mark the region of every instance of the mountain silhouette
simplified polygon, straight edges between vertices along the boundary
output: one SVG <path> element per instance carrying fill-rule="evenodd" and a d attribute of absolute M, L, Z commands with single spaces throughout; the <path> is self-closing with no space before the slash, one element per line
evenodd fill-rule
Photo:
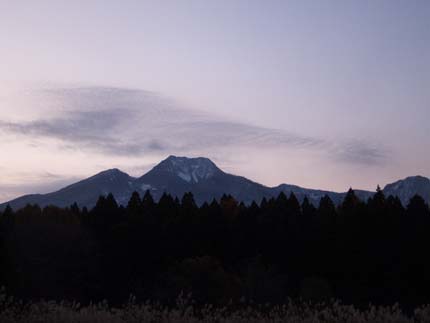
<path fill-rule="evenodd" d="M 284 184 L 274 187 L 268 187 L 243 177 L 226 173 L 208 158 L 199 157 L 195 158 L 169 156 L 141 177 L 135 178 L 117 169 L 110 169 L 51 193 L 25 195 L 0 205 L 0 209 L 4 209 L 8 203 L 13 209 L 18 209 L 28 204 L 37 204 L 41 206 L 54 205 L 61 207 L 69 206 L 75 202 L 81 207 L 93 207 L 100 195 L 113 194 L 119 204 L 126 205 L 133 191 L 137 191 L 142 194 L 149 190 L 152 195 L 156 200 L 160 198 L 164 192 L 180 198 L 187 192 L 192 192 L 197 203 L 209 202 L 213 199 L 220 199 L 223 194 L 229 194 L 238 200 L 248 204 L 253 201 L 260 202 L 264 197 L 268 198 L 278 196 L 281 191 L 288 195 L 294 193 L 299 200 L 303 200 L 306 195 L 312 204 L 317 205 L 322 197 L 326 195 L 330 197 L 336 205 L 341 203 L 346 193 L 303 188 L 295 185 Z M 421 195 L 428 203 L 430 199 L 430 179 L 416 175 L 387 185 L 383 190 L 386 195 L 398 196 L 404 205 L 416 194 Z M 357 196 L 363 200 L 367 200 L 375 192 L 356 190 Z"/>

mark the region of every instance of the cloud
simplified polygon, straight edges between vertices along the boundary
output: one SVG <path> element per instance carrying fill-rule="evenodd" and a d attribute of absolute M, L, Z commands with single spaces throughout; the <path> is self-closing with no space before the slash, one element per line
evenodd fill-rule
<path fill-rule="evenodd" d="M 15 122 L 7 122 L 0 120 L 0 129 L 5 132 L 31 138 L 49 138 L 59 140 L 65 144 L 64 147 L 86 149 L 114 155 L 127 155 L 140 154 L 147 150 L 160 150 L 162 146 L 160 142 L 153 140 L 139 140 L 135 143 L 135 138 L 129 138 L 121 139 L 123 130 L 122 127 L 128 127 L 130 120 L 135 120 L 136 116 L 135 111 L 124 109 L 120 111 L 115 109 L 107 109 L 96 111 L 79 111 L 67 112 L 64 117 L 60 118 L 45 119 L 19 123 Z"/>
<path fill-rule="evenodd" d="M 333 149 L 333 152 L 336 159 L 342 162 L 359 164 L 366 165 L 378 165 L 382 164 L 386 161 L 388 153 L 384 148 L 377 146 L 371 144 L 360 140 L 351 140 Z"/>
<path fill-rule="evenodd" d="M 303 149 L 325 153 L 339 162 L 353 164 L 378 165 L 385 159 L 387 152 L 379 147 L 359 140 L 353 140 L 345 142 L 334 142 L 321 138 L 315 138 L 279 130 L 226 120 L 206 114 L 186 109 L 172 101 L 150 92 L 115 88 L 71 88 L 69 89 L 50 89 L 45 91 L 49 99 L 61 106 L 61 115 L 46 116 L 35 120 L 21 121 L 0 120 L 0 131 L 30 138 L 47 138 L 59 140 L 59 146 L 65 149 L 79 149 L 108 155 L 137 157 L 154 153 L 165 153 L 180 152 L 184 154 L 210 149 L 222 149 L 226 147 L 247 147 L 257 149 L 265 148 L 276 149 Z"/>

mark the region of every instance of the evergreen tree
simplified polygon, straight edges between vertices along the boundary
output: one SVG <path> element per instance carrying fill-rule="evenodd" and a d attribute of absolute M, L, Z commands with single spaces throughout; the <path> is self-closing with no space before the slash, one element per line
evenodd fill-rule
<path fill-rule="evenodd" d="M 237 216 L 239 211 L 238 208 L 238 204 L 236 200 L 230 195 L 225 195 L 225 194 L 221 197 L 220 204 L 221 208 L 224 216 L 228 219 L 232 219 Z"/>
<path fill-rule="evenodd" d="M 144 195 L 142 199 L 142 206 L 145 212 L 151 212 L 153 209 L 155 205 L 154 199 L 153 198 L 149 190 L 147 190 Z"/>
<path fill-rule="evenodd" d="M 263 197 L 260 204 L 260 208 L 263 212 L 264 211 L 267 209 L 268 205 L 268 203 L 266 197 Z"/>
<path fill-rule="evenodd" d="M 385 196 L 382 190 L 379 185 L 378 185 L 375 193 L 370 201 L 369 206 L 369 207 L 374 209 L 378 211 L 382 211 L 385 206 L 385 200 L 386 202 Z"/>
<path fill-rule="evenodd" d="M 119 208 L 114 196 L 110 193 L 107 197 L 103 196 L 104 195 L 100 196 L 96 204 L 91 213 L 96 225 L 98 224 L 101 227 L 112 225 L 120 220 L 119 215 Z"/>
<path fill-rule="evenodd" d="M 284 213 L 288 212 L 288 199 L 284 192 L 281 191 L 278 196 L 276 200 L 276 208 L 278 212 Z"/>
<path fill-rule="evenodd" d="M 77 216 L 79 216 L 81 212 L 79 207 L 77 203 L 75 202 L 70 206 L 70 210 L 72 213 L 73 214 Z"/>
<path fill-rule="evenodd" d="M 106 202 L 106 207 L 108 210 L 112 210 L 112 212 L 116 212 L 117 211 L 119 207 L 116 200 L 111 192 L 110 192 L 106 198 L 105 204 Z"/>
<path fill-rule="evenodd" d="M 197 209 L 197 206 L 195 202 L 193 194 L 190 192 L 188 192 L 183 195 L 181 203 L 182 208 L 187 211 L 193 211 Z"/>
<path fill-rule="evenodd" d="M 418 195 L 414 195 L 410 200 L 410 201 L 407 207 L 407 215 L 413 218 L 424 217 L 429 216 L 429 208 L 428 206 L 422 197 Z"/>
<path fill-rule="evenodd" d="M 341 205 L 340 209 L 343 215 L 346 216 L 353 216 L 357 215 L 359 209 L 360 201 L 360 200 L 356 195 L 353 189 L 351 188 L 350 188 L 347 193 Z"/>
<path fill-rule="evenodd" d="M 316 208 L 310 203 L 306 195 L 302 203 L 302 211 L 303 215 L 306 219 L 310 219 L 313 218 L 316 212 Z"/>
<path fill-rule="evenodd" d="M 291 217 L 292 216 L 299 216 L 301 212 L 301 207 L 299 202 L 296 196 L 292 191 L 288 200 L 288 211 Z"/>
<path fill-rule="evenodd" d="M 13 224 L 14 220 L 14 212 L 10 205 L 8 203 L 3 213 L 2 218 L 3 216 L 3 221 L 6 226 L 10 226 Z"/>
<path fill-rule="evenodd" d="M 136 191 L 134 191 L 131 196 L 129 201 L 127 205 L 127 213 L 134 215 L 140 214 L 143 208 L 142 201 L 138 192 Z"/>
<path fill-rule="evenodd" d="M 164 192 L 159 201 L 158 206 L 163 209 L 172 211 L 176 208 L 175 201 L 171 195 Z"/>
<path fill-rule="evenodd" d="M 325 195 L 321 198 L 318 209 L 318 214 L 320 217 L 327 218 L 334 218 L 336 214 L 336 208 L 333 202 L 329 196 Z"/>

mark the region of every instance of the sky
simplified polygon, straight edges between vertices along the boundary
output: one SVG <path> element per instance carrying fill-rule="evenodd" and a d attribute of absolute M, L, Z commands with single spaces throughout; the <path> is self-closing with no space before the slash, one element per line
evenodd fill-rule
<path fill-rule="evenodd" d="M 288 183 L 306 187 L 343 191 L 351 187 L 371 190 L 407 176 L 420 175 L 430 177 L 430 2 L 425 0 L 334 1 L 239 1 L 96 1 L 12 1 L 0 0 L 0 202 L 27 193 L 48 192 L 108 168 L 116 167 L 138 177 L 169 155 L 209 157 L 225 171 L 244 176 L 269 186 Z"/>

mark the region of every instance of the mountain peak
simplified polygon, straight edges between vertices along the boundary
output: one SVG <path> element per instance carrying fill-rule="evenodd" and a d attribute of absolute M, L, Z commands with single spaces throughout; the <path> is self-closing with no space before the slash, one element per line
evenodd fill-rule
<path fill-rule="evenodd" d="M 415 181 L 426 182 L 430 182 L 430 179 L 426 177 L 419 175 L 415 175 L 417 176 L 411 176 L 404 179 L 404 180 L 408 181 L 407 180 Z"/>
<path fill-rule="evenodd" d="M 158 164 L 153 170 L 161 170 L 177 176 L 186 182 L 191 183 L 198 183 L 198 182 L 212 177 L 221 171 L 210 159 L 202 157 L 197 157 L 193 158 L 170 155 L 170 156 Z"/>
<path fill-rule="evenodd" d="M 109 169 L 102 171 L 95 175 L 95 176 L 102 175 L 128 175 L 117 168 L 111 168 L 113 169 Z"/>
<path fill-rule="evenodd" d="M 384 194 L 389 195 L 398 196 L 401 200 L 404 205 L 408 203 L 410 198 L 414 195 L 417 194 L 423 197 L 426 201 L 430 201 L 430 179 L 422 176 L 416 175 L 418 176 L 411 176 L 393 183 L 386 185 L 384 189 Z"/>
<path fill-rule="evenodd" d="M 387 184 L 384 189 L 397 189 L 405 185 L 430 185 L 430 179 L 426 177 L 418 175 L 414 176 L 410 176 L 403 179 L 390 184 Z"/>
<path fill-rule="evenodd" d="M 102 171 L 91 177 L 88 179 L 95 180 L 105 180 L 114 181 L 119 179 L 128 178 L 130 178 L 128 174 L 123 172 L 117 168 L 111 168 L 113 169 L 109 169 Z"/>
<path fill-rule="evenodd" d="M 211 164 L 216 167 L 216 166 L 209 158 L 203 157 L 189 157 L 181 156 L 169 155 L 166 159 L 160 162 L 160 164 L 164 162 L 177 163 L 186 163 L 190 164 L 201 163 Z"/>

